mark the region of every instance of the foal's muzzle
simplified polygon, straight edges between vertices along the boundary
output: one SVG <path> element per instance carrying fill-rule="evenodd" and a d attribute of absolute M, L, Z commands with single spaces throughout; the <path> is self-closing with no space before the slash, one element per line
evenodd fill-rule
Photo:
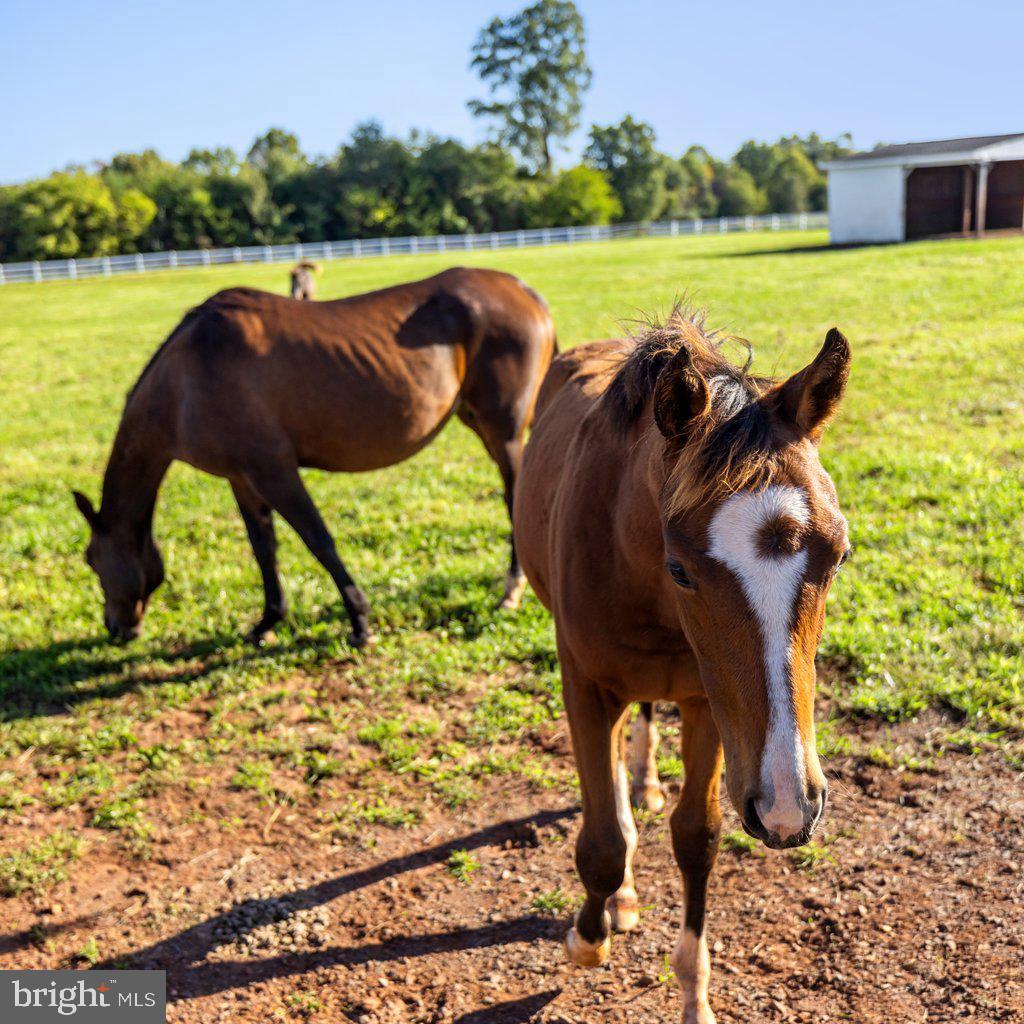
<path fill-rule="evenodd" d="M 750 794 L 745 798 L 742 825 L 747 834 L 759 840 L 770 848 L 779 850 L 795 848 L 806 844 L 823 816 L 827 799 L 827 789 L 823 787 L 820 791 L 811 792 L 804 804 L 804 821 L 803 828 L 782 838 L 778 832 L 767 829 L 762 821 L 757 808 L 759 798 L 757 794 Z"/>

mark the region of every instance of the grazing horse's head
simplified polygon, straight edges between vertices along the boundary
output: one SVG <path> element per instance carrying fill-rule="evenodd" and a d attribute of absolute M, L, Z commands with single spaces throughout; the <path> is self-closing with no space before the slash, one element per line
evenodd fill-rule
<path fill-rule="evenodd" d="M 663 352 L 653 396 L 655 422 L 663 437 L 666 478 L 659 494 L 666 561 L 662 585 L 672 590 L 685 633 L 697 656 L 701 676 L 726 752 L 728 792 L 748 832 L 774 848 L 805 844 L 824 810 L 826 785 L 817 757 L 814 728 L 815 654 L 822 634 L 827 594 L 849 551 L 847 528 L 832 481 L 819 460 L 818 442 L 844 391 L 850 367 L 850 345 L 837 329 L 830 330 L 816 359 L 783 383 L 754 377 L 725 359 L 697 322 L 677 313 L 672 348 Z"/>
<path fill-rule="evenodd" d="M 75 490 L 73 499 L 90 527 L 90 538 L 86 552 L 86 560 L 99 579 L 104 598 L 104 623 L 112 637 L 119 640 L 132 639 L 139 634 L 142 619 L 150 596 L 163 581 L 164 571 L 161 556 L 147 529 L 144 536 L 127 535 L 110 527 L 85 495 Z"/>

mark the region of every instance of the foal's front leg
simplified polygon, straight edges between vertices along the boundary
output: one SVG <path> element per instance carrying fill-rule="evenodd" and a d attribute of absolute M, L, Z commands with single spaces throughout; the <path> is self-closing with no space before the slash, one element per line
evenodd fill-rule
<path fill-rule="evenodd" d="M 722 745 L 707 702 L 680 705 L 682 720 L 682 751 L 685 773 L 685 780 L 679 802 L 670 819 L 674 851 L 683 876 L 685 895 L 684 920 L 672 961 L 683 1000 L 683 1024 L 716 1024 L 707 997 L 710 963 L 705 930 L 705 910 L 707 883 L 717 855 L 721 829 L 719 794 L 722 759 Z"/>
<path fill-rule="evenodd" d="M 621 758 L 621 732 L 626 707 L 577 670 L 570 658 L 562 656 L 564 694 L 581 788 L 583 819 L 576 846 L 577 869 L 586 889 L 586 899 L 566 937 L 567 954 L 574 963 L 588 967 L 601 965 L 610 953 L 612 919 L 606 907 L 609 898 L 623 887 L 631 853 L 630 840 L 635 846 L 635 829 L 631 837 L 625 836 L 619 813 L 620 805 L 629 813 L 625 773 Z M 621 774 L 620 795 L 616 791 L 616 773 Z"/>

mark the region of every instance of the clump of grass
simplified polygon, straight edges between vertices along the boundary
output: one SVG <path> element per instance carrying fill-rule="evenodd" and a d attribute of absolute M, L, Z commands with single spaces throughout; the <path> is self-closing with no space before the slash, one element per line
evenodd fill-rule
<path fill-rule="evenodd" d="M 741 855 L 748 855 L 752 854 L 764 857 L 764 853 L 758 840 L 739 830 L 732 830 L 722 834 L 720 843 L 721 849 Z"/>
<path fill-rule="evenodd" d="M 86 963 L 94 967 L 102 958 L 99 946 L 95 938 L 91 937 L 75 955 L 73 959 L 77 962 Z"/>
<path fill-rule="evenodd" d="M 153 826 L 145 817 L 142 801 L 132 795 L 124 794 L 99 806 L 92 815 L 90 824 L 98 828 L 121 833 L 126 847 L 134 855 L 141 858 L 149 855 Z"/>
<path fill-rule="evenodd" d="M 286 996 L 284 1001 L 287 1007 L 303 1018 L 308 1018 L 323 1009 L 324 1005 L 322 1001 L 316 993 L 309 991 L 299 991 Z"/>
<path fill-rule="evenodd" d="M 480 864 L 468 850 L 457 850 L 451 854 L 447 863 L 447 872 L 463 883 L 469 884 L 472 874 L 480 868 Z"/>
<path fill-rule="evenodd" d="M 560 887 L 551 891 L 539 894 L 532 900 L 530 906 L 532 910 L 538 913 L 558 916 L 573 903 L 572 897 L 563 892 Z"/>
<path fill-rule="evenodd" d="M 302 764 L 304 768 L 304 779 L 313 788 L 325 779 L 336 777 L 344 773 L 344 766 L 341 761 L 317 750 L 308 750 L 302 757 Z"/>
<path fill-rule="evenodd" d="M 245 760 L 239 764 L 230 781 L 230 785 L 237 790 L 251 790 L 263 795 L 268 795 L 272 792 L 271 777 L 272 765 L 266 761 Z"/>
<path fill-rule="evenodd" d="M 813 871 L 827 864 L 836 865 L 836 858 L 828 846 L 813 841 L 803 846 L 792 850 L 788 852 L 790 859 L 797 868 L 807 871 Z"/>
<path fill-rule="evenodd" d="M 81 856 L 84 843 L 69 831 L 57 831 L 23 851 L 0 856 L 0 895 L 7 897 L 16 896 L 28 891 L 40 893 L 66 879 L 68 865 Z"/>
<path fill-rule="evenodd" d="M 383 796 L 379 796 L 370 803 L 363 805 L 354 802 L 348 807 L 347 816 L 356 820 L 371 824 L 378 824 L 391 828 L 399 828 L 412 826 L 420 820 L 420 813 L 414 808 L 400 807 L 388 802 Z"/>

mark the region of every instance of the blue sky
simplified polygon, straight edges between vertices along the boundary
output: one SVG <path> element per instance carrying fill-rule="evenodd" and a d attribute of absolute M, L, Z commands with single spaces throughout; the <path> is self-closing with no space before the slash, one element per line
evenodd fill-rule
<path fill-rule="evenodd" d="M 128 3 L 123 0 L 1 0 L 0 11 L 0 182 L 18 181 L 75 162 L 87 163 L 119 151 L 152 147 L 177 160 L 193 146 L 229 145 L 243 152 L 256 134 L 273 124 L 290 128 L 310 153 L 331 153 L 361 119 L 378 118 L 388 131 L 403 134 L 415 126 L 474 142 L 485 129 L 466 112 L 466 99 L 483 93 L 468 65 L 468 49 L 485 21 L 523 5 L 502 0 L 382 1 L 224 0 Z M 1024 31 L 1024 4 L 1002 0 L 965 4 L 960 0 L 862 0 L 856 3 L 657 0 L 581 0 L 595 81 L 586 99 L 583 125 L 615 121 L 628 112 L 655 125 L 661 149 L 674 154 L 697 142 L 726 157 L 745 139 L 816 130 L 826 135 L 852 130 L 857 145 L 1024 130 L 1024 66 L 1019 53 Z M 567 163 L 584 148 L 584 131 L 559 161 Z"/>

